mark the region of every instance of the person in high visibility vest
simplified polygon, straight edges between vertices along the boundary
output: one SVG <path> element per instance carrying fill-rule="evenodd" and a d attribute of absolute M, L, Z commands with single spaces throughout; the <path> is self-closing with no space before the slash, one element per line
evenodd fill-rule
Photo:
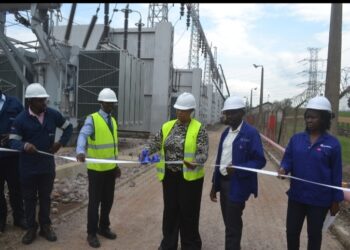
<path fill-rule="evenodd" d="M 110 228 L 110 222 L 109 215 L 113 204 L 115 184 L 115 179 L 120 177 L 121 173 L 120 169 L 116 163 L 94 163 L 88 162 L 87 166 L 89 185 L 89 197 L 87 219 L 88 219 L 87 228 L 87 240 L 90 246 L 96 248 L 100 247 L 100 242 L 96 234 L 101 235 L 109 239 L 116 239 L 117 235 Z M 78 138 L 76 152 L 76 157 L 79 162 L 85 162 L 85 149 L 87 145 L 87 156 L 91 158 L 111 160 L 116 160 L 118 155 L 118 147 L 117 124 L 116 119 L 110 115 L 117 101 L 116 93 L 111 88 L 105 88 L 99 92 L 98 99 L 101 105 L 101 107 L 99 111 L 89 115 L 86 119 L 84 125 L 81 129 Z M 101 207 L 101 212 L 99 215 L 99 207 Z"/>
<path fill-rule="evenodd" d="M 174 107 L 176 110 L 177 119 L 168 121 L 164 123 L 152 142 L 143 150 L 149 150 L 150 155 L 159 151 L 162 157 L 156 166 L 158 179 L 162 182 L 164 207 L 163 214 L 163 224 L 162 226 L 163 238 L 158 249 L 177 250 L 179 232 L 181 236 L 181 249 L 201 249 L 202 243 L 199 231 L 199 227 L 200 207 L 204 176 L 204 165 L 208 156 L 208 136 L 204 127 L 198 120 L 191 118 L 191 114 L 194 110 L 196 106 L 195 97 L 190 93 L 185 92 L 178 96 Z M 184 163 L 172 164 L 163 162 L 175 161 L 180 161 Z"/>
<path fill-rule="evenodd" d="M 328 185 L 341 187 L 342 183 L 342 162 L 341 145 L 337 138 L 327 132 L 331 126 L 331 120 L 333 117 L 331 104 L 327 98 L 323 96 L 316 96 L 308 101 L 304 115 L 305 124 L 306 126 L 305 131 L 297 133 L 291 137 L 281 162 L 281 166 L 278 171 L 279 175 L 285 175 L 290 173 L 292 176 L 314 182 L 321 183 Z M 288 202 L 286 224 L 287 246 L 289 250 L 299 249 L 300 243 L 300 236 L 305 218 L 307 217 L 308 249 L 321 249 L 323 225 L 328 212 L 334 216 L 339 212 L 339 204 L 344 198 L 344 192 L 340 190 L 324 187 L 293 179 L 290 180 L 290 187 L 287 192 L 288 198 Z"/>
<path fill-rule="evenodd" d="M 256 169 L 262 169 L 266 163 L 261 140 L 259 133 L 254 127 L 243 121 L 246 105 L 242 98 L 235 96 L 231 96 L 226 99 L 222 110 L 224 123 L 229 126 L 222 132 L 219 144 L 216 160 L 216 164 L 213 175 L 212 182 L 212 188 L 210 194 L 210 198 L 213 202 L 217 202 L 216 192 L 220 192 L 220 202 L 223 219 L 225 226 L 225 250 L 237 250 L 241 249 L 241 241 L 243 225 L 242 215 L 245 208 L 246 202 L 252 194 L 257 198 L 258 192 L 258 182 L 257 173 L 233 168 L 232 166 L 238 166 Z"/>

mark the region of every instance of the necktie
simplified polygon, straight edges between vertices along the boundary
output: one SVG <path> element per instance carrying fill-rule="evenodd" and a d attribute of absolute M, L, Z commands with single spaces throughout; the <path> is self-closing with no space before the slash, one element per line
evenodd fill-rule
<path fill-rule="evenodd" d="M 110 130 L 113 135 L 113 128 L 111 120 L 111 116 L 110 113 L 107 117 L 107 123 Z"/>

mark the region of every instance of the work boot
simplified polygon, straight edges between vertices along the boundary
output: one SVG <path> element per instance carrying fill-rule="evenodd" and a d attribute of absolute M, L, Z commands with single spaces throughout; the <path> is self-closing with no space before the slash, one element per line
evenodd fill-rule
<path fill-rule="evenodd" d="M 54 232 L 52 227 L 50 226 L 52 225 L 46 224 L 41 226 L 41 231 L 40 229 L 39 235 L 45 238 L 49 241 L 56 241 L 57 239 L 55 232 Z"/>
<path fill-rule="evenodd" d="M 36 237 L 36 233 L 37 229 L 35 228 L 29 228 L 24 236 L 23 235 L 22 242 L 24 244 L 29 244 L 33 242 Z"/>
<path fill-rule="evenodd" d="M 15 219 L 13 224 L 18 227 L 22 228 L 23 230 L 27 230 L 28 228 L 28 226 L 25 218 L 20 218 L 22 219 Z"/>
<path fill-rule="evenodd" d="M 90 246 L 94 248 L 98 248 L 100 247 L 100 243 L 96 235 L 97 234 L 88 234 L 87 239 L 88 242 Z"/>
<path fill-rule="evenodd" d="M 103 229 L 99 228 L 97 233 L 100 235 L 106 237 L 104 238 L 112 239 L 116 239 L 117 237 L 117 235 L 108 228 L 107 229 Z"/>

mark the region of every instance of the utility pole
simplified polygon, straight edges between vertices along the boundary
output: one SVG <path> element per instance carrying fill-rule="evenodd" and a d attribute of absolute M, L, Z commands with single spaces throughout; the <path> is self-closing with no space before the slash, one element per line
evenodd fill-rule
<path fill-rule="evenodd" d="M 330 101 L 335 117 L 331 127 L 331 133 L 336 136 L 337 134 L 338 120 L 339 98 L 340 86 L 341 64 L 341 51 L 342 29 L 342 4 L 332 3 L 331 5 L 330 28 L 329 33 L 328 56 L 327 65 L 326 82 L 325 91 L 325 95 Z"/>

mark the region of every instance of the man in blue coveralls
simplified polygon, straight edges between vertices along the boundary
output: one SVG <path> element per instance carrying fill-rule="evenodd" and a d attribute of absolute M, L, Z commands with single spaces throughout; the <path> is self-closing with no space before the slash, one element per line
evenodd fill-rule
<path fill-rule="evenodd" d="M 10 147 L 20 151 L 20 180 L 23 193 L 25 208 L 25 214 L 28 225 L 27 233 L 22 237 L 22 244 L 31 244 L 36 237 L 38 225 L 35 219 L 36 211 L 37 195 L 39 200 L 39 213 L 40 235 L 50 241 L 56 241 L 57 237 L 51 226 L 50 214 L 51 194 L 55 177 L 55 165 L 54 156 L 43 154 L 37 151 L 53 154 L 59 150 L 61 146 L 66 145 L 72 134 L 72 126 L 57 110 L 47 107 L 47 99 L 49 96 L 41 84 L 37 83 L 32 83 L 26 88 L 25 97 L 28 104 L 28 108 L 20 113 L 15 119 L 11 128 L 10 137 Z M 57 127 L 63 130 L 62 135 L 58 142 L 55 142 L 55 133 Z"/>
<path fill-rule="evenodd" d="M 4 192 L 5 182 L 7 182 L 9 193 L 9 198 L 13 216 L 13 224 L 22 228 L 23 229 L 27 229 L 24 213 L 22 194 L 21 194 L 18 168 L 19 162 L 19 154 L 15 152 L 0 152 L 0 159 L 1 163 L 0 168 L 0 232 L 4 232 L 6 226 L 7 210 L 7 205 Z M 8 148 L 9 147 L 8 143 L 9 139 L 10 128 L 15 118 L 23 109 L 23 105 L 16 98 L 7 95 L 0 90 L 0 147 Z"/>
<path fill-rule="evenodd" d="M 217 202 L 216 192 L 220 191 L 220 201 L 223 218 L 225 226 L 225 250 L 239 250 L 243 227 L 242 216 L 246 201 L 252 193 L 257 198 L 258 188 L 257 173 L 233 168 L 232 165 L 256 169 L 262 169 L 266 163 L 260 136 L 257 130 L 242 120 L 245 113 L 245 104 L 242 98 L 232 96 L 226 99 L 223 108 L 224 123 L 229 126 L 222 133 L 219 145 L 216 161 L 216 166 L 213 175 L 213 185 L 210 193 L 210 197 L 213 202 Z"/>

